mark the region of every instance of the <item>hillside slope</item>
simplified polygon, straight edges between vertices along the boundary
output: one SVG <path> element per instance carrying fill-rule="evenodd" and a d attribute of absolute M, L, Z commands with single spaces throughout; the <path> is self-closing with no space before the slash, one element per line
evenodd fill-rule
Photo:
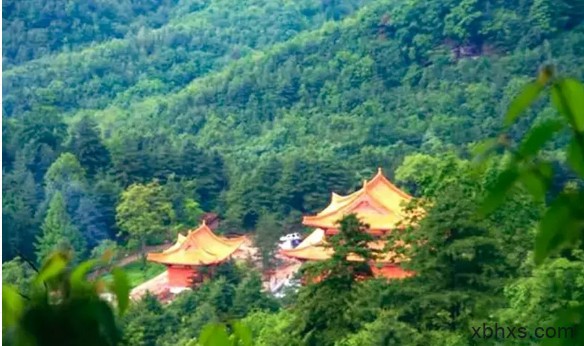
<path fill-rule="evenodd" d="M 336 23 L 328 23 L 318 30 L 301 34 L 291 40 L 243 58 L 210 75 L 195 80 L 181 91 L 122 105 L 113 105 L 95 115 L 102 121 L 107 133 L 123 136 L 130 127 L 140 133 L 194 134 L 199 146 L 217 148 L 230 157 L 242 171 L 252 168 L 259 156 L 297 150 L 307 155 L 326 152 L 341 160 L 365 158 L 377 154 L 393 167 L 399 162 L 399 157 L 411 150 L 441 151 L 449 147 L 462 148 L 478 139 L 495 133 L 501 113 L 519 87 L 533 75 L 541 64 L 551 59 L 560 66 L 562 72 L 582 77 L 584 29 L 581 25 L 566 33 L 523 43 L 519 46 L 505 49 L 508 42 L 478 35 L 482 44 L 448 42 L 449 36 L 437 29 L 426 41 L 438 43 L 422 51 L 419 42 L 420 33 L 404 35 L 404 28 L 417 27 L 429 32 L 428 22 L 449 16 L 457 10 L 456 6 L 443 4 L 434 9 L 412 2 L 409 9 L 404 6 L 396 6 L 393 1 L 377 1 L 346 20 Z M 411 16 L 422 8 L 437 17 L 419 16 L 421 23 L 411 22 Z M 485 20 L 475 32 L 500 23 L 498 17 Z M 501 5 L 498 11 L 516 13 L 516 5 Z M 468 56 L 459 56 L 465 49 L 476 51 Z M 447 22 L 440 22 L 442 27 L 446 32 Z"/>
<path fill-rule="evenodd" d="M 127 33 L 124 38 L 117 38 L 99 43 L 100 33 L 87 37 L 94 37 L 97 43 L 89 47 L 55 55 L 49 54 L 42 57 L 5 70 L 3 76 L 4 110 L 7 115 L 17 115 L 43 106 L 51 106 L 63 112 L 84 108 L 101 108 L 114 99 L 124 102 L 153 94 L 167 93 L 183 86 L 192 80 L 250 53 L 254 50 L 284 41 L 305 30 L 319 28 L 325 21 L 341 19 L 368 1 L 360 0 L 326 4 L 313 0 L 294 2 L 283 0 L 274 1 L 258 0 L 238 1 L 216 0 L 196 6 L 191 5 L 188 10 L 177 11 L 162 27 L 141 26 L 139 30 Z"/>

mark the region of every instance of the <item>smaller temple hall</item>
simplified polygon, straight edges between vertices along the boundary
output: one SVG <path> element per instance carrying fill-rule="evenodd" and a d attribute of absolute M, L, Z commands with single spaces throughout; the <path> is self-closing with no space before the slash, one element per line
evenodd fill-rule
<path fill-rule="evenodd" d="M 167 267 L 167 284 L 173 294 L 174 293 L 202 282 L 206 275 L 212 275 L 214 267 L 227 260 L 238 252 L 247 239 L 243 236 L 234 238 L 227 238 L 216 235 L 204 222 L 196 229 L 188 232 L 186 236 L 179 234 L 176 243 L 161 253 L 151 253 L 147 255 L 147 260 L 158 263 L 163 264 Z"/>
<path fill-rule="evenodd" d="M 338 221 L 348 214 L 356 214 L 361 221 L 369 226 L 369 232 L 377 239 L 369 244 L 371 249 L 382 251 L 382 255 L 371 266 L 374 275 L 385 277 L 390 279 L 407 277 L 413 274 L 400 268 L 400 263 L 406 259 L 392 252 L 384 251 L 387 242 L 382 238 L 389 233 L 403 227 L 399 224 L 405 220 L 405 215 L 402 211 L 405 204 L 413 198 L 395 186 L 384 175 L 379 168 L 377 174 L 369 181 L 364 181 L 361 189 L 347 196 L 342 196 L 333 192 L 330 204 L 319 213 L 313 216 L 307 216 L 303 218 L 303 225 L 317 228 L 294 249 L 284 249 L 279 252 L 284 256 L 302 261 L 318 261 L 325 260 L 331 257 L 333 249 L 327 246 L 327 237 L 337 233 Z M 362 261 L 363 259 L 353 256 L 348 259 L 354 261 Z"/>

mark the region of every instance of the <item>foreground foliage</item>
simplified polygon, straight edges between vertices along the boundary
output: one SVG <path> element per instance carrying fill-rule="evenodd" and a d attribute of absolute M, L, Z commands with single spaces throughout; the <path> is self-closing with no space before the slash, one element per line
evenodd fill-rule
<path fill-rule="evenodd" d="M 99 296 L 110 292 L 114 294 L 118 313 L 123 315 L 129 304 L 129 293 L 130 287 L 124 273 L 117 269 L 112 270 L 113 281 L 107 286 L 101 281 L 88 282 L 85 277 L 91 269 L 100 264 L 98 260 L 87 261 L 74 268 L 69 267 L 70 255 L 65 252 L 55 254 L 48 258 L 32 282 L 25 296 L 17 288 L 8 284 L 3 284 L 2 300 L 3 304 L 3 343 L 10 345 L 118 345 L 122 339 L 122 333 L 116 320 L 113 307 Z"/>
<path fill-rule="evenodd" d="M 549 200 L 549 206 L 540 221 L 535 241 L 534 260 L 537 265 L 541 265 L 545 260 L 558 254 L 563 250 L 566 257 L 572 257 L 567 249 L 584 249 L 584 186 L 582 182 L 584 178 L 584 84 L 575 79 L 556 76 L 552 67 L 547 66 L 542 69 L 537 80 L 527 85 L 511 105 L 505 117 L 505 128 L 510 127 L 517 119 L 537 98 L 548 87 L 552 103 L 557 111 L 556 116 L 536 123 L 515 148 L 503 134 L 502 140 L 489 142 L 486 146 L 487 152 L 501 146 L 511 152 L 512 158 L 507 168 L 499 175 L 491 193 L 484 202 L 482 212 L 488 212 L 497 206 L 504 197 L 506 192 L 516 184 L 522 184 L 537 200 Z M 565 185 L 562 190 L 555 193 L 550 190 L 556 174 L 550 161 L 543 159 L 537 155 L 554 136 L 562 130 L 567 130 L 570 138 L 565 150 L 565 159 L 568 166 L 576 175 L 578 179 Z M 555 323 L 560 326 L 573 325 L 579 330 L 584 329 L 584 302 L 567 305 L 563 310 L 557 312 L 558 317 Z M 580 332 L 576 344 L 584 343 L 584 333 Z M 567 340 L 565 344 L 572 344 L 575 340 Z M 574 259 L 581 260 L 581 256 Z"/>

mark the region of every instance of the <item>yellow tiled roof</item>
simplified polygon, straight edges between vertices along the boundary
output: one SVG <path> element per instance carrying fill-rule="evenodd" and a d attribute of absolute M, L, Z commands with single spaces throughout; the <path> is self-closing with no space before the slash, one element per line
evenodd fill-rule
<path fill-rule="evenodd" d="M 200 227 L 193 231 L 190 231 L 187 236 L 179 234 L 177 238 L 177 242 L 169 248 L 161 253 L 149 253 L 146 258 L 150 261 L 170 265 L 206 265 L 218 263 L 223 261 L 236 251 L 245 241 L 246 237 L 239 237 L 231 239 L 226 238 L 215 235 L 204 222 Z"/>
<path fill-rule="evenodd" d="M 392 229 L 396 227 L 397 223 L 404 219 L 404 215 L 402 211 L 404 205 L 413 198 L 395 186 L 385 177 L 380 168 L 374 178 L 369 181 L 365 181 L 361 189 L 347 196 L 341 196 L 335 193 L 332 194 L 331 203 L 322 211 L 314 216 L 307 216 L 303 218 L 303 224 L 307 226 L 326 228 L 337 228 L 337 222 L 346 215 L 350 214 L 362 203 L 369 203 L 375 210 L 375 212 L 358 212 L 357 216 L 373 230 L 377 229 L 386 230 Z"/>

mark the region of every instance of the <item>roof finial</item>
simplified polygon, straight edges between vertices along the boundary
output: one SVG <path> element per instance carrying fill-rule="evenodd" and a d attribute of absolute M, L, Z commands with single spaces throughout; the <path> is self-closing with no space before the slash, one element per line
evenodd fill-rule
<path fill-rule="evenodd" d="M 363 187 L 366 187 L 367 185 L 367 179 L 363 179 Z"/>
<path fill-rule="evenodd" d="M 380 167 L 378 167 L 378 172 L 377 173 L 381 175 L 382 173 L 383 175 L 382 171 L 382 168 Z"/>
<path fill-rule="evenodd" d="M 206 221 L 203 217 L 202 222 L 202 226 L 206 226 Z"/>

